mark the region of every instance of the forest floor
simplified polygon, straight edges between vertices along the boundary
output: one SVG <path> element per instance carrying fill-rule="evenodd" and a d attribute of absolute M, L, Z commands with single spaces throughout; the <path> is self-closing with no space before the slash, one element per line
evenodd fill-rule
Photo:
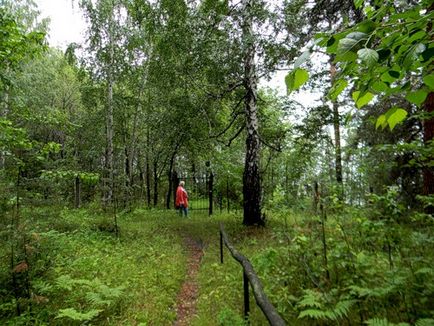
<path fill-rule="evenodd" d="M 296 325 L 329 324 L 354 325 L 364 323 L 371 325 L 399 325 L 383 322 L 384 316 L 391 316 L 393 323 L 410 320 L 406 325 L 433 325 L 431 297 L 434 283 L 432 221 L 414 230 L 403 224 L 389 225 L 380 220 L 369 220 L 358 211 L 351 210 L 345 215 L 329 215 L 324 228 L 317 216 L 281 211 L 269 216 L 266 227 L 244 227 L 240 212 L 221 212 L 210 217 L 202 211 L 192 212 L 189 219 L 182 218 L 174 211 L 139 208 L 117 214 L 120 233 L 116 235 L 113 227 L 114 217 L 97 208 L 72 209 L 47 207 L 22 210 L 21 224 L 17 232 L 10 233 L 5 224 L 9 219 L 0 220 L 0 251 L 0 325 L 118 325 L 145 326 L 149 325 L 246 326 L 243 316 L 243 273 L 240 265 L 224 247 L 224 264 L 220 259 L 219 223 L 223 223 L 230 243 L 251 262 L 269 299 L 287 323 Z M 249 325 L 268 325 L 251 292 Z M 328 267 L 333 285 L 326 277 L 323 257 L 323 239 L 327 239 Z M 392 235 L 394 240 L 388 245 L 383 241 Z M 409 302 L 416 308 L 411 311 L 406 311 Z M 328 286 L 327 292 L 320 292 L 320 286 Z M 22 313 L 17 315 L 17 306 Z"/>
<path fill-rule="evenodd" d="M 34 323 L 60 325 L 68 324 L 123 325 L 143 326 L 148 325 L 189 325 L 196 326 L 211 325 L 243 325 L 242 269 L 236 261 L 228 257 L 224 264 L 220 264 L 219 235 L 219 223 L 223 222 L 230 239 L 239 251 L 260 264 L 259 275 L 267 286 L 268 258 L 265 265 L 261 262 L 261 255 L 273 241 L 272 228 L 259 228 L 247 229 L 241 225 L 241 217 L 237 212 L 215 214 L 211 217 L 201 211 L 191 212 L 190 218 L 184 219 L 173 211 L 139 209 L 118 214 L 119 238 L 113 231 L 113 217 L 98 209 L 43 208 L 23 210 L 23 237 L 16 238 L 16 249 L 26 239 L 26 248 L 35 248 L 26 253 L 30 268 L 27 274 L 18 274 L 15 280 L 10 278 L 10 261 L 0 258 L 0 284 L 6 284 L 4 292 L 0 292 L 0 325 L 23 325 L 30 321 Z M 251 325 L 263 325 L 267 322 L 251 296 Z M 14 282 L 21 282 L 18 289 L 24 296 L 20 303 L 21 311 L 30 311 L 17 316 L 13 290 Z M 0 241 L 0 252 L 8 253 L 9 247 L 5 241 Z M 33 297 L 26 301 L 24 289 L 31 287 Z M 20 263 L 26 252 L 16 255 L 16 264 Z M 33 298 L 44 298 L 43 302 L 33 302 Z"/>

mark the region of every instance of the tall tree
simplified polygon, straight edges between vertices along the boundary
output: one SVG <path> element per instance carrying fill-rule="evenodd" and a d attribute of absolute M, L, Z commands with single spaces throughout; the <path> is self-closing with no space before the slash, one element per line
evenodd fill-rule
<path fill-rule="evenodd" d="M 256 74 L 255 57 L 255 40 L 253 32 L 253 12 L 252 7 L 254 0 L 243 0 L 243 37 L 244 57 L 244 74 L 245 102 L 246 130 L 247 131 L 245 164 L 243 178 L 243 191 L 244 201 L 243 199 L 244 211 L 243 224 L 248 225 L 264 223 L 261 217 L 261 190 L 259 170 L 260 154 L 259 124 L 257 112 L 257 86 L 258 78 Z"/>

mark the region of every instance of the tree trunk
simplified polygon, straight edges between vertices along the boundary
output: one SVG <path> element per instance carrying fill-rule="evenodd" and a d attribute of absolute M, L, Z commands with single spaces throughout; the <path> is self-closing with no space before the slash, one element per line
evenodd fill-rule
<path fill-rule="evenodd" d="M 434 177 L 433 168 L 429 166 L 427 161 L 423 170 L 423 195 L 430 195 L 434 194 Z M 434 141 L 433 140 L 434 132 L 434 118 L 430 118 L 423 122 L 424 130 L 424 146 L 430 146 L 430 142 Z M 428 95 L 425 101 L 424 106 L 425 112 L 431 115 L 434 110 L 434 93 L 432 92 L 428 94 Z M 430 211 L 434 212 L 434 207 L 430 207 Z M 429 157 L 428 159 L 430 162 L 433 158 Z"/>
<path fill-rule="evenodd" d="M 113 29 L 112 24 L 113 26 L 112 16 L 110 16 L 109 23 L 109 61 L 107 69 L 107 79 L 108 83 L 107 102 L 106 130 L 106 140 L 107 142 L 106 159 L 107 185 L 104 200 L 104 204 L 107 205 L 111 203 L 113 199 L 113 188 L 114 184 L 113 165 L 113 139 L 114 135 L 113 126 L 113 76 L 114 54 L 113 42 L 112 37 Z"/>
<path fill-rule="evenodd" d="M 149 152 L 150 150 L 150 137 L 149 126 L 147 126 L 146 148 L 146 158 L 145 156 L 146 164 L 146 191 L 147 205 L 148 209 L 151 205 L 151 171 L 149 162 L 150 158 Z"/>
<path fill-rule="evenodd" d="M 9 87 L 10 86 L 6 85 L 4 87 L 4 101 L 2 104 L 0 113 L 0 117 L 7 118 L 9 110 Z M 0 169 L 4 169 L 5 163 L 5 154 L 1 149 L 0 151 Z M 10 68 L 6 67 L 6 73 L 8 73 L 9 69 Z"/>
<path fill-rule="evenodd" d="M 257 77 L 255 73 L 255 45 L 253 40 L 252 15 L 251 9 L 253 0 L 244 0 L 244 18 L 243 35 L 244 43 L 246 48 L 244 56 L 244 86 L 246 91 L 245 100 L 246 127 L 247 131 L 245 164 L 243 178 L 244 215 L 243 220 L 243 225 L 255 225 L 253 224 L 263 225 L 264 221 L 261 218 L 260 198 L 261 194 L 261 190 L 259 169 L 260 147 L 256 101 L 257 91 Z"/>
<path fill-rule="evenodd" d="M 153 202 L 153 206 L 156 207 L 158 203 L 158 174 L 157 170 L 158 166 L 157 167 L 157 162 L 154 162 L 153 167 L 153 179 L 154 185 Z"/>
<path fill-rule="evenodd" d="M 431 164 L 425 164 L 425 166 L 423 169 L 423 195 L 430 195 L 434 194 L 434 175 L 433 168 L 429 166 Z M 429 118 L 431 119 L 424 120 L 423 124 L 424 138 L 423 138 L 425 147 L 428 147 L 433 140 L 434 132 L 434 118 Z M 434 110 L 434 92 L 430 92 L 427 97 L 424 103 L 424 109 L 426 113 L 430 116 Z M 434 206 L 430 206 L 426 208 L 426 212 L 430 214 L 434 214 Z M 434 10 L 434 3 L 427 8 L 427 12 L 430 12 Z M 427 32 L 431 32 L 432 28 L 432 22 L 430 22 L 427 28 Z M 430 162 L 434 158 L 430 157 L 428 159 Z"/>
<path fill-rule="evenodd" d="M 75 197 L 75 208 L 80 208 L 81 204 L 81 187 L 80 176 L 78 175 L 76 175 L 75 180 L 75 185 L 74 189 Z"/>
<path fill-rule="evenodd" d="M 340 188 L 341 193 L 339 195 L 343 197 L 343 187 L 342 164 L 341 144 L 340 127 L 340 118 L 338 104 L 335 102 L 333 102 L 333 119 L 335 150 L 335 170 L 336 180 L 341 189 Z"/>
<path fill-rule="evenodd" d="M 172 191 L 173 189 L 173 166 L 176 153 L 175 151 L 171 157 L 169 164 L 168 177 L 168 189 L 166 197 L 166 208 L 169 209 L 170 209 Z"/>
<path fill-rule="evenodd" d="M 333 100 L 332 104 L 333 108 L 333 121 L 335 149 L 335 169 L 336 181 L 339 187 L 339 193 L 338 195 L 341 200 L 343 199 L 343 184 L 342 161 L 341 147 L 340 124 L 340 119 L 339 108 L 337 100 Z M 331 83 L 333 84 L 334 79 L 336 72 L 336 67 L 332 61 L 334 57 L 330 57 L 330 67 Z"/>

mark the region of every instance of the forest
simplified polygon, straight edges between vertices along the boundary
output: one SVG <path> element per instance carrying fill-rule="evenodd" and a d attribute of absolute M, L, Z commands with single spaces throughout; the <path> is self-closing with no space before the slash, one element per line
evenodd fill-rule
<path fill-rule="evenodd" d="M 220 262 L 219 229 L 224 226 L 231 245 L 249 260 L 272 306 L 286 325 L 407 325 L 434 326 L 434 61 L 433 0 L 71 0 L 69 9 L 79 8 L 87 22 L 85 40 L 62 49 L 49 45 L 50 20 L 44 17 L 33 0 L 0 0 L 0 325 L 266 325 L 270 323 L 250 293 L 250 311 L 243 316 L 243 269 L 224 248 L 224 263 Z M 175 209 L 175 196 L 178 182 L 183 181 L 190 200 L 187 218 Z M 286 76 L 278 86 L 276 76 Z"/>

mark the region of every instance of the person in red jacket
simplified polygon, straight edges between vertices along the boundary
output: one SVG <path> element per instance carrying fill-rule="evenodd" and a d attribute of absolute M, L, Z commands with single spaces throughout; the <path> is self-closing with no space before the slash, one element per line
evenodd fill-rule
<path fill-rule="evenodd" d="M 176 200 L 175 204 L 177 208 L 179 208 L 181 216 L 184 214 L 187 218 L 188 212 L 188 196 L 187 192 L 184 188 L 185 183 L 184 181 L 180 181 L 178 188 L 177 186 L 176 195 Z"/>

